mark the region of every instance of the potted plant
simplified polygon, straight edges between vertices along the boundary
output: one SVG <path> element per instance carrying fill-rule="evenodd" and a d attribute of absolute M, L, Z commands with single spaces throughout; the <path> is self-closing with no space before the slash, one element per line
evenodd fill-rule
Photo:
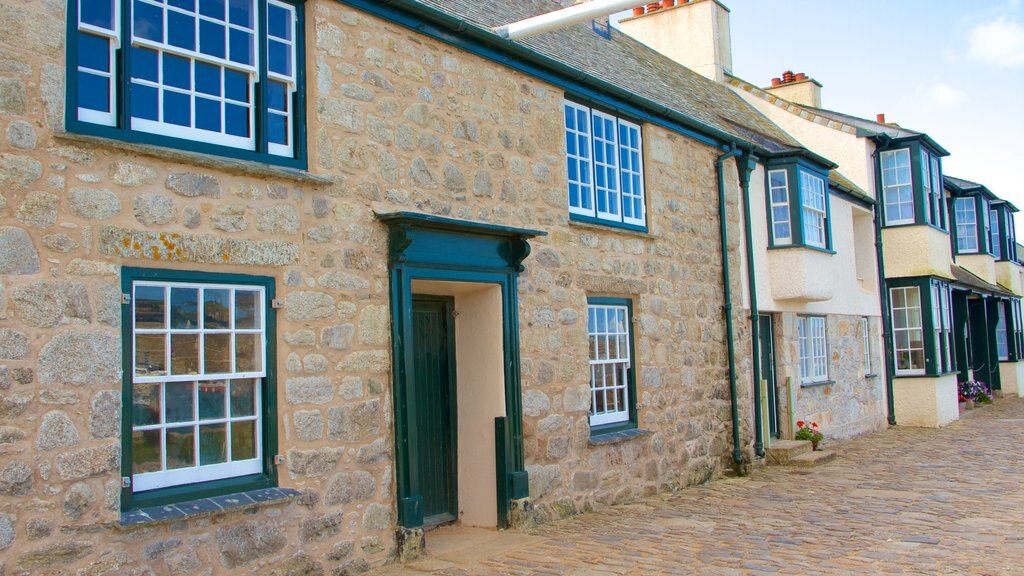
<path fill-rule="evenodd" d="M 818 448 L 819 443 L 823 438 L 823 434 L 819 431 L 817 422 L 811 422 L 797 421 L 797 430 L 795 434 L 795 440 L 810 441 L 812 444 L 812 449 L 816 451 Z"/>
<path fill-rule="evenodd" d="M 973 380 L 967 380 L 959 384 L 959 398 L 965 402 L 967 409 L 973 408 L 975 403 L 992 403 L 992 394 L 990 389 L 984 382 Z"/>

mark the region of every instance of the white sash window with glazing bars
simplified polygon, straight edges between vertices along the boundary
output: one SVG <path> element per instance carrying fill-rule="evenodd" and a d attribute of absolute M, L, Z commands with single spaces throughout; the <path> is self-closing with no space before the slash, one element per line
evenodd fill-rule
<path fill-rule="evenodd" d="M 881 152 L 881 172 L 885 214 L 886 225 L 909 224 L 914 223 L 915 219 L 910 153 L 908 148 Z"/>
<path fill-rule="evenodd" d="M 976 208 L 976 202 L 974 197 L 957 197 L 954 201 L 956 223 L 957 243 L 957 251 L 961 253 L 975 253 L 979 251 L 978 240 L 978 224 Z"/>
<path fill-rule="evenodd" d="M 823 179 L 807 172 L 800 171 L 804 244 L 820 248 L 827 248 L 827 193 Z"/>
<path fill-rule="evenodd" d="M 917 375 L 925 373 L 925 360 L 924 333 L 921 309 L 920 289 L 915 286 L 890 288 L 890 294 L 895 358 L 896 362 L 895 371 L 897 375 Z"/>
<path fill-rule="evenodd" d="M 798 334 L 801 372 L 801 383 L 809 384 L 828 381 L 828 374 L 827 341 L 825 323 L 825 318 L 817 316 L 798 317 Z"/>
<path fill-rule="evenodd" d="M 778 245 L 784 245 L 792 243 L 792 237 L 788 181 L 788 170 L 770 170 L 768 174 L 772 224 L 773 244 Z"/>
<path fill-rule="evenodd" d="M 262 286 L 228 285 L 195 283 L 135 281 L 132 288 L 131 308 L 132 384 L 131 407 L 133 492 L 253 474 L 262 472 L 261 380 L 266 377 L 266 355 L 265 292 Z"/>
<path fill-rule="evenodd" d="M 629 309 L 622 305 L 600 305 L 590 304 L 588 308 L 588 338 L 589 342 L 592 400 L 590 414 L 590 425 L 596 426 L 630 421 L 629 381 L 631 365 L 631 354 L 629 332 L 630 328 Z"/>

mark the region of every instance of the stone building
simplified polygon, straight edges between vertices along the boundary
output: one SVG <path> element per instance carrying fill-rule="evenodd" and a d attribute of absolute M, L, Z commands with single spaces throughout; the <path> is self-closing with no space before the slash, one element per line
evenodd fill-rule
<path fill-rule="evenodd" d="M 754 156 L 811 154 L 729 90 L 598 24 L 575 26 L 519 42 L 503 41 L 490 27 L 553 10 L 557 2 L 298 0 L 0 1 L 0 185 L 0 572 L 89 574 L 356 573 L 422 546 L 424 526 L 451 521 L 493 527 L 555 518 L 710 479 L 755 456 L 749 277 L 741 274 L 742 200 Z"/>

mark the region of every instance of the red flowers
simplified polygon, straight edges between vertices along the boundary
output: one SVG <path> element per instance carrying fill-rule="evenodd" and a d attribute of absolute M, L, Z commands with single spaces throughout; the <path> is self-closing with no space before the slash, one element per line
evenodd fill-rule
<path fill-rule="evenodd" d="M 797 421 L 796 423 L 797 427 L 801 428 L 804 427 L 805 423 L 804 421 Z"/>

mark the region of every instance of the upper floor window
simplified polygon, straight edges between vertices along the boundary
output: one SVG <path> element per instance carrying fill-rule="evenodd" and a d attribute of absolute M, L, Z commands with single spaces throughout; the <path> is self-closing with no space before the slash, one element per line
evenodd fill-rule
<path fill-rule="evenodd" d="M 829 220 L 829 198 L 826 180 L 822 174 L 807 168 L 802 164 L 794 163 L 784 167 L 769 169 L 767 173 L 767 186 L 770 223 L 769 222 L 771 246 L 777 247 L 794 245 L 830 249 L 831 234 Z"/>
<path fill-rule="evenodd" d="M 588 329 L 592 402 L 590 412 L 590 424 L 594 433 L 607 432 L 636 425 L 635 400 L 635 379 L 632 358 L 631 315 L 632 310 L 630 301 L 624 299 L 592 298 L 588 300 Z"/>
<path fill-rule="evenodd" d="M 991 202 L 990 207 L 990 231 L 989 238 L 991 254 L 998 260 L 1017 261 L 1017 252 L 1013 209 L 1006 202 Z"/>
<path fill-rule="evenodd" d="M 302 19 L 299 0 L 79 0 L 70 3 L 75 39 L 69 43 L 68 106 L 68 129 L 99 135 L 228 156 L 301 167 Z"/>
<path fill-rule="evenodd" d="M 798 331 L 799 353 L 801 383 L 805 385 L 824 382 L 828 381 L 828 357 L 825 318 L 820 316 L 798 317 Z"/>
<path fill-rule="evenodd" d="M 626 120 L 565 100 L 564 110 L 567 167 L 568 175 L 568 205 L 571 218 L 617 225 L 646 231 L 646 213 L 643 170 L 641 133 L 640 126 Z"/>
<path fill-rule="evenodd" d="M 959 197 L 954 199 L 956 227 L 956 244 L 958 253 L 975 253 L 979 252 L 978 223 L 975 197 Z"/>
<path fill-rule="evenodd" d="M 1008 333 L 1006 317 L 1006 308 L 1003 302 L 1001 301 L 997 303 L 997 321 L 995 329 L 996 346 L 999 359 L 1004 361 L 1009 360 L 1009 350 Z"/>
<path fill-rule="evenodd" d="M 885 220 L 887 225 L 913 223 L 915 219 L 914 210 L 913 190 L 911 174 L 910 149 L 901 149 L 881 152 L 881 167 L 882 184 L 885 207 Z"/>
<path fill-rule="evenodd" d="M 945 190 L 943 184 L 940 156 L 920 142 L 916 141 L 901 148 L 880 151 L 879 156 L 879 173 L 885 226 L 920 223 L 932 225 L 943 230 L 948 230 L 948 216 L 945 204 Z"/>
<path fill-rule="evenodd" d="M 273 387 L 267 376 L 274 360 L 270 354 L 273 283 L 271 278 L 125 268 L 123 284 L 130 296 L 128 313 L 124 315 L 131 364 L 124 369 L 129 384 L 123 400 L 130 408 L 130 438 L 123 439 L 124 458 L 132 464 L 131 493 L 126 500 L 143 501 L 164 489 L 241 477 L 256 485 L 266 485 L 273 473 L 264 467 L 268 425 L 263 408 L 266 398 L 272 398 Z M 177 490 L 176 497 L 189 495 Z M 211 489 L 196 485 L 197 490 Z"/>
<path fill-rule="evenodd" d="M 990 233 L 990 250 L 992 255 L 997 259 L 1002 259 L 1001 242 L 1000 236 L 999 215 L 996 209 L 989 209 Z"/>

